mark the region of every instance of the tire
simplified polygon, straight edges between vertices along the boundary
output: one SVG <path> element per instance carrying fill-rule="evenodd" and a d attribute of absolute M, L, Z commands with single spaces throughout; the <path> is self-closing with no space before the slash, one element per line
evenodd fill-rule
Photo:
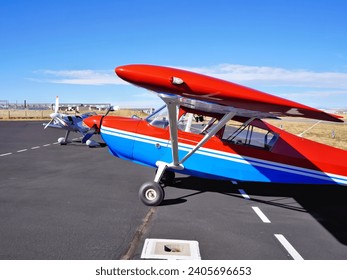
<path fill-rule="evenodd" d="M 164 198 L 165 194 L 163 189 L 158 183 L 152 182 L 146 182 L 140 187 L 139 192 L 139 197 L 142 203 L 143 202 L 145 205 L 150 206 L 157 206 L 161 204 Z"/>

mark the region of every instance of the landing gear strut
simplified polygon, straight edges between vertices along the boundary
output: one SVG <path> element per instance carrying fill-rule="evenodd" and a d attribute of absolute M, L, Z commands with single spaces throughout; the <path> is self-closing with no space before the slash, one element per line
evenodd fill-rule
<path fill-rule="evenodd" d="M 161 177 L 159 183 L 165 186 L 174 184 L 175 177 L 175 173 L 171 171 L 166 170 Z"/>

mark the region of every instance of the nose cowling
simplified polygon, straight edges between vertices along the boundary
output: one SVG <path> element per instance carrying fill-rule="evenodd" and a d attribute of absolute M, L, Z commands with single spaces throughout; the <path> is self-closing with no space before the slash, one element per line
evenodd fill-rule
<path fill-rule="evenodd" d="M 87 118 L 83 120 L 84 124 L 90 128 L 95 128 L 99 131 L 100 130 L 101 122 L 103 116 L 98 115 L 96 116 L 92 116 Z"/>

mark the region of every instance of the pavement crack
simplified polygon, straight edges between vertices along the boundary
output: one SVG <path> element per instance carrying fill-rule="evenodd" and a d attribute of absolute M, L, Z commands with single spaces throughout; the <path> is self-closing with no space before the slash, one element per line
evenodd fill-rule
<path fill-rule="evenodd" d="M 128 260 L 132 259 L 140 242 L 142 237 L 147 230 L 150 222 L 157 208 L 155 207 L 151 207 L 144 218 L 142 223 L 137 229 L 132 240 L 131 241 L 129 247 L 126 252 L 120 259 L 123 260 Z"/>

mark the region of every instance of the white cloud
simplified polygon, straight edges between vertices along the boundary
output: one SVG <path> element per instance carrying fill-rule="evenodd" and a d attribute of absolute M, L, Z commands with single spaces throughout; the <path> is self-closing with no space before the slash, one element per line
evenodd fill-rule
<path fill-rule="evenodd" d="M 193 68 L 195 67 L 176 67 L 191 71 L 238 83 L 247 85 L 266 86 L 280 86 L 301 87 L 324 88 L 347 89 L 347 73 L 335 72 L 317 72 L 300 69 L 292 70 L 276 67 L 256 66 L 252 66 L 229 64 L 214 65 L 216 66 Z M 42 77 L 31 79 L 32 80 L 44 82 L 64 84 L 89 85 L 121 85 L 128 84 L 117 76 L 113 70 L 40 70 L 35 72 Z"/>
<path fill-rule="evenodd" d="M 59 84 L 84 85 L 107 85 L 111 84 L 116 85 L 122 85 L 127 83 L 118 77 L 116 75 L 112 70 L 108 71 L 109 70 L 39 70 L 34 73 L 41 75 L 41 78 L 35 78 L 34 80 L 42 82 L 54 83 Z"/>
<path fill-rule="evenodd" d="M 347 89 L 347 73 L 335 72 L 315 72 L 302 69 L 290 70 L 282 68 L 261 66 L 251 66 L 227 64 L 222 64 L 210 67 L 194 68 L 184 67 L 184 69 L 204 74 L 225 80 L 243 84 L 254 84 L 262 86 L 282 86 L 301 87 L 324 88 L 334 88 Z"/>
<path fill-rule="evenodd" d="M 212 66 L 195 68 L 189 67 L 172 66 L 175 68 L 180 68 L 244 85 L 266 92 L 312 106 L 337 106 L 341 104 L 347 104 L 347 73 L 341 72 L 318 72 L 301 69 L 288 69 L 276 67 L 239 65 L 233 64 L 221 64 Z M 118 77 L 112 70 L 39 70 L 35 72 L 36 77 L 29 79 L 36 82 L 77 85 L 130 85 Z M 129 96 L 129 101 L 124 101 L 124 103 L 151 104 L 158 103 L 154 100 L 160 100 L 155 94 L 143 91 L 142 93 Z"/>
<path fill-rule="evenodd" d="M 295 97 L 304 98 L 325 98 L 333 96 L 340 96 L 344 95 L 347 96 L 347 89 L 345 90 L 321 90 L 313 91 L 315 90 L 304 92 L 290 92 L 282 94 L 281 95 L 282 97 L 289 98 L 297 98 Z"/>
<path fill-rule="evenodd" d="M 154 92 L 148 90 L 134 95 L 136 98 L 150 98 L 152 99 L 157 98 L 157 94 L 158 93 Z"/>

